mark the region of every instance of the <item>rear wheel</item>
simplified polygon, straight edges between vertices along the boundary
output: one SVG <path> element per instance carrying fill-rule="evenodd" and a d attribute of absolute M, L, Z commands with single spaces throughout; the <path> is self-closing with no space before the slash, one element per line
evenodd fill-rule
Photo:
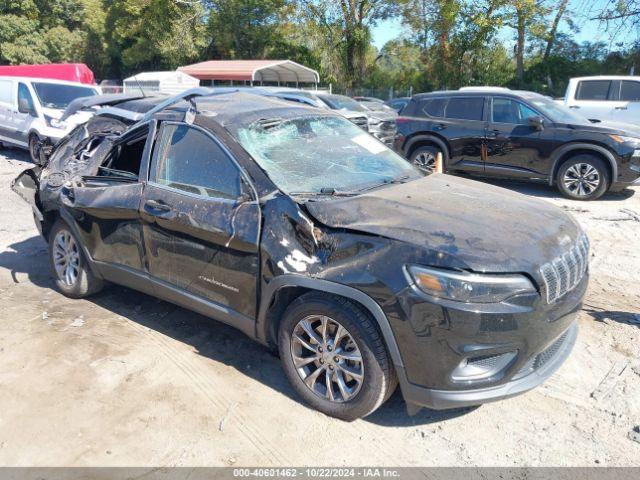
<path fill-rule="evenodd" d="M 587 154 L 581 154 L 571 158 L 562 164 L 558 171 L 556 181 L 559 191 L 564 195 L 569 198 L 580 200 L 593 200 L 598 198 L 606 192 L 610 181 L 609 174 L 605 164 L 601 159 L 593 155 Z"/>
<path fill-rule="evenodd" d="M 42 143 L 40 137 L 35 133 L 30 133 L 28 141 L 28 147 L 30 155 L 32 162 L 38 164 L 39 162 L 39 156 L 40 148 Z"/>
<path fill-rule="evenodd" d="M 83 298 L 99 291 L 103 286 L 103 281 L 93 275 L 86 261 L 79 242 L 65 221 L 58 220 L 52 228 L 49 238 L 49 250 L 51 266 L 57 288 L 65 295 L 72 298 Z"/>
<path fill-rule="evenodd" d="M 428 174 L 435 172 L 436 160 L 437 153 L 442 153 L 439 148 L 432 146 L 424 146 L 416 149 L 411 155 L 410 162 L 424 172 Z"/>
<path fill-rule="evenodd" d="M 278 346 L 285 373 L 297 393 L 312 407 L 328 415 L 350 421 L 366 416 L 378 408 L 393 392 L 397 384 L 395 372 L 381 336 L 369 317 L 356 305 L 344 298 L 314 292 L 301 296 L 288 307 L 280 324 Z"/>

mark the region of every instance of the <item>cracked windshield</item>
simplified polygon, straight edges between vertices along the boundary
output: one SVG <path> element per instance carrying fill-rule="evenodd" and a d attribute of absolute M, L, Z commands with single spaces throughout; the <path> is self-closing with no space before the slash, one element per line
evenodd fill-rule
<path fill-rule="evenodd" d="M 242 145 L 254 158 L 281 190 L 291 194 L 329 194 L 354 193 L 381 185 L 413 179 L 422 176 L 418 170 L 377 140 L 346 119 L 328 116 L 319 116 L 283 120 L 275 119 L 259 121 L 237 130 L 237 138 Z"/>

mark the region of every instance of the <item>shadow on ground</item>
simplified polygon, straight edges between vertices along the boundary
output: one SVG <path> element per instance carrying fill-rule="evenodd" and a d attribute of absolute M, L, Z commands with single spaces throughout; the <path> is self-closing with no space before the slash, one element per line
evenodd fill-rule
<path fill-rule="evenodd" d="M 98 306 L 176 340 L 192 346 L 198 354 L 229 366 L 298 402 L 301 402 L 291 387 L 282 370 L 276 353 L 252 340 L 232 327 L 142 293 L 123 287 L 110 285 L 101 292 L 86 299 Z M 49 268 L 46 244 L 42 238 L 34 236 L 26 240 L 12 244 L 8 249 L 0 253 L 0 267 L 10 271 L 14 282 L 19 283 L 18 276 L 26 275 L 30 282 L 43 289 L 54 289 L 54 281 Z M 472 409 L 461 409 L 449 411 L 433 411 L 425 408 L 413 416 L 409 416 L 399 390 L 377 411 L 364 420 L 380 425 L 397 427 L 436 423 L 468 413 Z"/>
<path fill-rule="evenodd" d="M 597 321 L 602 322 L 609 320 L 615 321 L 624 324 L 640 327 L 640 313 L 635 313 L 623 311 L 597 310 L 590 308 L 585 308 L 585 311 L 593 318 Z"/>
<path fill-rule="evenodd" d="M 492 179 L 481 179 L 470 177 L 475 180 L 482 181 L 486 183 L 511 190 L 516 192 L 534 197 L 543 198 L 564 198 L 556 188 L 544 183 L 522 181 L 514 180 Z M 600 202 L 617 201 L 623 201 L 634 195 L 634 190 L 630 189 L 626 189 L 620 192 L 610 192 L 606 193 L 596 201 Z"/>

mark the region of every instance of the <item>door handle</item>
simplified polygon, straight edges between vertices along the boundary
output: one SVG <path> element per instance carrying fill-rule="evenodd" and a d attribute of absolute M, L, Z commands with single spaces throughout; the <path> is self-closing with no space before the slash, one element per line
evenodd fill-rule
<path fill-rule="evenodd" d="M 570 106 L 569 107 L 569 108 L 574 109 L 578 109 L 581 107 L 576 105 L 572 105 Z"/>
<path fill-rule="evenodd" d="M 625 106 L 618 106 L 614 108 L 617 110 L 626 110 L 629 108 Z"/>
<path fill-rule="evenodd" d="M 158 200 L 150 199 L 145 202 L 145 209 L 150 210 L 152 210 L 158 212 L 168 212 L 172 210 L 171 206 L 170 206 L 162 201 Z"/>

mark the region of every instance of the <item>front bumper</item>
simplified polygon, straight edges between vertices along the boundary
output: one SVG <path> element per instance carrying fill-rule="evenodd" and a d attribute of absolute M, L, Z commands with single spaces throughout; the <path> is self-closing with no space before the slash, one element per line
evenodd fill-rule
<path fill-rule="evenodd" d="M 574 321 L 567 330 L 544 350 L 535 356 L 529 364 L 534 364 L 541 359 L 545 359 L 544 363 L 538 368 L 523 376 L 514 375 L 516 379 L 493 387 L 454 391 L 429 389 L 412 384 L 403 385 L 403 396 L 408 403 L 415 405 L 439 410 L 474 406 L 485 403 L 509 398 L 533 389 L 549 378 L 564 362 L 569 355 L 577 339 L 578 327 Z"/>

